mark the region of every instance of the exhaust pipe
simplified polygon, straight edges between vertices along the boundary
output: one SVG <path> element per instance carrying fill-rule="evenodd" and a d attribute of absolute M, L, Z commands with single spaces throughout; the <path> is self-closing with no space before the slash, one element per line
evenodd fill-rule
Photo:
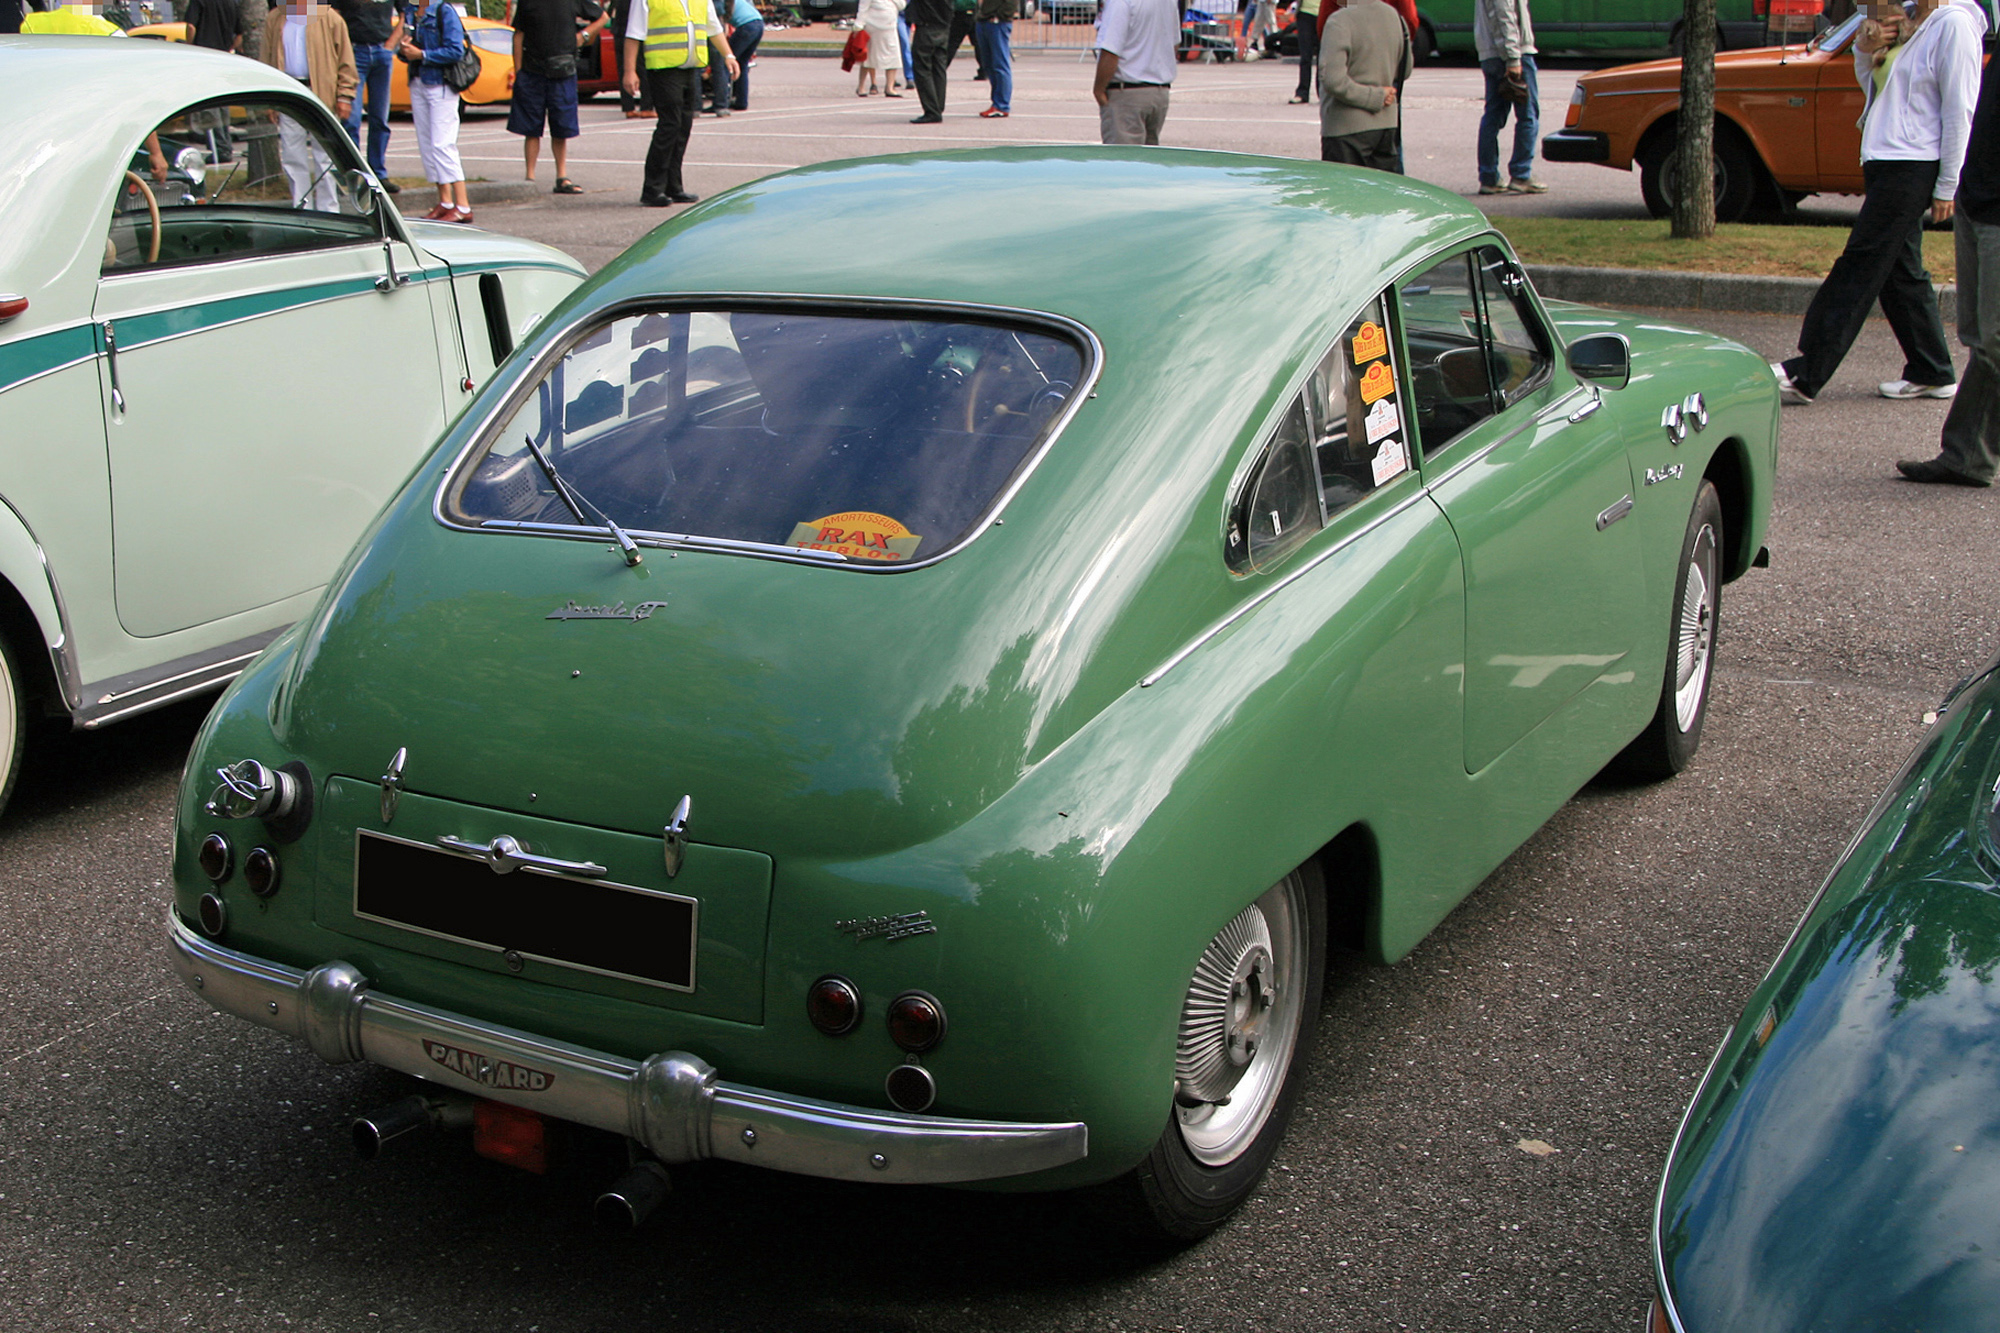
<path fill-rule="evenodd" d="M 636 1230 L 660 1205 L 671 1191 L 671 1182 L 666 1166 L 649 1158 L 636 1162 L 595 1201 L 594 1214 L 600 1226 L 613 1230 Z"/>
<path fill-rule="evenodd" d="M 374 1160 L 388 1143 L 418 1130 L 433 1128 L 444 1130 L 468 1128 L 472 1124 L 474 1100 L 466 1097 L 416 1094 L 352 1120 L 350 1128 L 355 1149 L 363 1160 Z"/>

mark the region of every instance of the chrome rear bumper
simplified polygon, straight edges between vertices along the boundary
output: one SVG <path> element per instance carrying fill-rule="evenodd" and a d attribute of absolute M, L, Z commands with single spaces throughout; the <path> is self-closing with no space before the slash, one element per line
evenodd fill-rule
<path fill-rule="evenodd" d="M 366 1061 L 476 1095 L 629 1136 L 669 1164 L 715 1157 L 805 1175 L 856 1181 L 943 1184 L 1021 1176 L 1081 1160 L 1088 1151 L 1086 1124 L 982 1121 L 887 1112 L 782 1094 L 721 1081 L 713 1067 L 691 1054 L 665 1051 L 638 1062 L 381 994 L 352 966 L 336 961 L 305 972 L 220 946 L 194 932 L 170 909 L 170 951 L 178 975 L 217 1009 L 298 1039 L 330 1063 Z"/>

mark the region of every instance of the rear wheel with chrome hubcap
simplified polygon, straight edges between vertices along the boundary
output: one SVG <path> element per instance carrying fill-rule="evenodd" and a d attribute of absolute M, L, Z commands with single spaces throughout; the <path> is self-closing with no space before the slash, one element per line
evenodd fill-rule
<path fill-rule="evenodd" d="M 1657 711 L 1648 726 L 1619 757 L 1616 764 L 1629 776 L 1645 780 L 1659 780 L 1674 776 L 1687 766 L 1698 750 L 1712 683 L 1721 586 L 1720 546 L 1723 526 L 1720 499 L 1713 484 L 1705 480 L 1700 484 L 1684 538 L 1670 615 L 1667 661 Z"/>
<path fill-rule="evenodd" d="M 1323 881 L 1316 862 L 1287 875 L 1223 927 L 1200 956 L 1183 1002 L 1176 1053 L 1176 1082 L 1172 1116 L 1158 1142 L 1130 1179 L 1143 1203 L 1146 1228 L 1161 1238 L 1187 1242 L 1205 1236 L 1230 1215 L 1256 1187 L 1284 1135 L 1316 1024 L 1323 978 L 1326 933 Z"/>

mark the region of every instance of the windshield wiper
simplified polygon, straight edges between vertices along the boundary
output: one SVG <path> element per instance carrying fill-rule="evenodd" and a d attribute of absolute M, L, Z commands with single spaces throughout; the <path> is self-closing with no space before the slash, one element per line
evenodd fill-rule
<path fill-rule="evenodd" d="M 585 526 L 600 526 L 615 539 L 624 555 L 627 566 L 636 566 L 642 563 L 642 556 L 635 542 L 603 511 L 576 492 L 559 474 L 552 462 L 530 436 L 523 436 L 526 445 L 565 504 Z M 597 515 L 598 522 L 594 523 L 584 512 L 586 506 Z"/>

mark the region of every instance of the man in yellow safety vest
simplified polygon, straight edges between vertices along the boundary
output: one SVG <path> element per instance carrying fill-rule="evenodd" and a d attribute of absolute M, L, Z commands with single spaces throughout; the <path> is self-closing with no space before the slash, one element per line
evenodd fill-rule
<path fill-rule="evenodd" d="M 658 116 L 646 159 L 640 201 L 643 206 L 658 207 L 695 202 L 699 197 L 685 189 L 682 173 L 683 158 L 700 105 L 700 95 L 711 53 L 725 64 L 733 80 L 739 74 L 739 65 L 724 39 L 722 24 L 707 0 L 634 0 L 624 33 L 622 85 L 629 96 L 639 96 L 641 69 Z"/>

